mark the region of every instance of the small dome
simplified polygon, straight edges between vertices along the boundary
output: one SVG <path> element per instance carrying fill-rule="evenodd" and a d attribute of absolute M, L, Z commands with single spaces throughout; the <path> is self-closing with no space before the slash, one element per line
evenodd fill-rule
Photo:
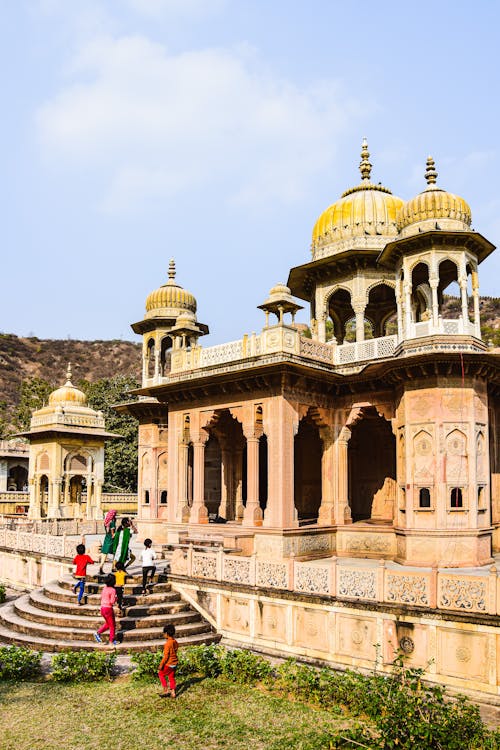
<path fill-rule="evenodd" d="M 192 324 L 197 322 L 196 316 L 193 312 L 186 310 L 178 316 L 176 321 L 176 325 L 179 326 L 183 324 Z"/>
<path fill-rule="evenodd" d="M 269 295 L 271 297 L 287 295 L 291 295 L 291 291 L 289 287 L 282 283 L 278 283 L 270 290 Z"/>
<path fill-rule="evenodd" d="M 427 158 L 427 167 L 425 175 L 428 186 L 425 190 L 404 204 L 398 213 L 397 219 L 398 229 L 403 235 L 412 234 L 411 230 L 405 231 L 408 227 L 417 228 L 411 226 L 424 222 L 429 223 L 429 228 L 435 229 L 435 220 L 442 220 L 446 223 L 441 228 L 453 230 L 469 230 L 472 220 L 470 207 L 464 199 L 440 188 L 436 185 L 437 173 L 432 157 Z"/>
<path fill-rule="evenodd" d="M 184 309 L 195 313 L 197 308 L 197 303 L 195 298 L 191 293 L 184 289 L 175 282 L 175 262 L 171 260 L 169 266 L 169 278 L 166 284 L 155 290 L 149 294 L 146 300 L 146 318 L 158 316 L 176 318 Z"/>
<path fill-rule="evenodd" d="M 74 386 L 71 381 L 71 365 L 68 365 L 66 376 L 67 379 L 65 384 L 51 393 L 49 397 L 49 406 L 56 406 L 56 408 L 61 405 L 66 404 L 78 405 L 85 406 L 87 400 L 85 394 Z"/>
<path fill-rule="evenodd" d="M 366 138 L 362 145 L 360 168 L 362 180 L 358 186 L 348 189 L 342 194 L 341 198 L 326 209 L 320 216 L 315 224 L 312 235 L 312 247 L 313 251 L 338 240 L 353 237 L 365 237 L 369 235 L 397 236 L 396 216 L 398 211 L 404 204 L 403 200 L 396 196 L 387 188 L 379 184 L 371 183 L 370 178 L 372 165 L 369 161 L 369 154 Z"/>

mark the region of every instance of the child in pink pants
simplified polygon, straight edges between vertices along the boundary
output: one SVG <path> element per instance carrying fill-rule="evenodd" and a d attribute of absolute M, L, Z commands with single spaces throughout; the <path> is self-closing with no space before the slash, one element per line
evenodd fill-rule
<path fill-rule="evenodd" d="M 109 641 L 111 645 L 119 645 L 115 638 L 115 631 L 116 627 L 115 623 L 114 606 L 117 601 L 117 596 L 115 588 L 116 579 L 113 574 L 106 575 L 106 577 L 101 596 L 101 613 L 105 622 L 94 635 L 95 642 L 102 643 L 101 634 L 109 629 Z"/>

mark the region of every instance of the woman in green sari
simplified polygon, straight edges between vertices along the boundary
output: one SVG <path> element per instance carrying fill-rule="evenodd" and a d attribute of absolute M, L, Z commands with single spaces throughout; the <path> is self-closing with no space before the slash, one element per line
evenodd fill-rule
<path fill-rule="evenodd" d="M 116 526 L 116 510 L 110 509 L 106 515 L 104 520 L 105 534 L 101 547 L 100 564 L 99 574 L 104 574 L 104 570 L 103 568 L 104 564 L 107 560 L 108 555 L 113 553 L 113 542 Z"/>
<path fill-rule="evenodd" d="M 113 560 L 115 566 L 117 562 L 123 563 L 125 570 L 136 558 L 130 550 L 130 543 L 132 534 L 137 533 L 137 529 L 132 521 L 127 517 L 122 519 L 120 527 L 117 530 L 114 536 L 113 543 L 113 551 L 114 555 Z"/>

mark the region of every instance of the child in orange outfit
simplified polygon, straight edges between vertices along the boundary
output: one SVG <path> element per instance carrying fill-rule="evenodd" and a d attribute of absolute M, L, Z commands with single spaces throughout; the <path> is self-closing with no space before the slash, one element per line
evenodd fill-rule
<path fill-rule="evenodd" d="M 166 638 L 163 651 L 163 656 L 159 666 L 158 675 L 164 691 L 158 695 L 163 698 L 170 696 L 176 698 L 175 688 L 176 690 L 175 673 L 178 662 L 177 652 L 178 648 L 178 643 L 175 637 L 175 629 L 174 625 L 169 623 L 163 628 L 163 632 Z M 168 677 L 170 690 L 167 689 L 166 677 Z"/>

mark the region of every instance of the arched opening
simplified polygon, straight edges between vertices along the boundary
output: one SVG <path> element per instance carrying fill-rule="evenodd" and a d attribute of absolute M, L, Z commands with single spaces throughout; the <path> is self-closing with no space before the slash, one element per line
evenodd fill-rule
<path fill-rule="evenodd" d="M 172 341 L 171 337 L 167 336 L 162 339 L 161 343 L 160 358 L 160 373 L 162 377 L 167 376 L 170 371 L 171 367 L 171 359 Z"/>
<path fill-rule="evenodd" d="M 8 491 L 24 491 L 27 486 L 28 482 L 28 471 L 24 466 L 17 465 L 10 468 L 9 471 L 7 483 L 7 487 Z"/>
<path fill-rule="evenodd" d="M 426 488 L 420 488 L 419 493 L 419 507 L 425 509 L 431 507 L 431 498 L 430 489 L 425 487 Z"/>
<path fill-rule="evenodd" d="M 166 505 L 168 496 L 167 490 L 162 490 L 160 496 L 160 504 L 162 505 Z"/>
<path fill-rule="evenodd" d="M 393 522 L 396 493 L 396 446 L 390 423 L 372 408 L 364 413 L 362 419 L 352 426 L 350 439 L 348 445 L 349 475 L 349 495 L 353 522 L 371 520 L 378 523 Z"/>
<path fill-rule="evenodd" d="M 211 434 L 205 446 L 204 480 L 205 496 L 205 504 L 207 508 L 209 516 L 215 517 L 217 515 L 221 499 L 221 450 L 218 438 L 213 434 Z"/>
<path fill-rule="evenodd" d="M 299 428 L 294 440 L 294 490 L 295 504 L 298 514 L 299 521 L 313 523 L 317 521 L 319 509 L 321 502 L 322 480 L 321 475 L 322 444 L 318 427 L 307 417 L 300 421 Z"/>
<path fill-rule="evenodd" d="M 70 502 L 80 504 L 82 501 L 82 495 L 85 489 L 86 483 L 85 478 L 80 475 L 76 475 L 71 477 L 69 484 L 69 488 Z"/>
<path fill-rule="evenodd" d="M 438 303 L 439 309 L 439 314 L 448 319 L 452 319 L 460 317 L 461 313 L 461 293 L 458 281 L 458 269 L 456 264 L 448 258 L 439 263 Z"/>
<path fill-rule="evenodd" d="M 194 451 L 193 444 L 189 443 L 188 447 L 187 456 L 187 501 L 188 507 L 191 507 L 193 502 L 193 484 L 194 462 Z"/>
<path fill-rule="evenodd" d="M 331 295 L 328 304 L 328 312 L 333 324 L 333 334 L 330 338 L 335 338 L 338 344 L 342 344 L 346 338 L 346 323 L 354 317 L 354 312 L 351 301 L 351 294 L 345 289 L 339 289 Z M 327 339 L 330 337 L 327 332 Z"/>
<path fill-rule="evenodd" d="M 372 288 L 369 293 L 368 302 L 365 312 L 365 316 L 368 320 L 373 321 L 373 337 L 378 338 L 389 334 L 387 330 L 387 326 L 388 320 L 397 320 L 397 307 L 394 289 L 389 284 L 381 283 Z M 365 330 L 365 338 L 370 338 L 367 335 Z"/>
<path fill-rule="evenodd" d="M 149 339 L 147 346 L 147 378 L 153 378 L 155 373 L 155 348 L 154 339 Z"/>
<path fill-rule="evenodd" d="M 147 506 L 150 502 L 150 495 L 149 490 L 145 490 L 144 493 L 144 502 Z"/>
<path fill-rule="evenodd" d="M 262 435 L 259 440 L 259 502 L 260 506 L 263 511 L 266 509 L 268 496 L 268 443 L 266 435 Z"/>
<path fill-rule="evenodd" d="M 429 268 L 427 264 L 421 262 L 414 267 L 412 273 L 412 292 L 411 296 L 412 312 L 412 317 L 414 322 L 423 322 L 432 319 L 432 294 L 429 282 Z"/>
<path fill-rule="evenodd" d="M 40 513 L 41 517 L 46 517 L 48 512 L 48 494 L 49 484 L 47 475 L 41 475 L 39 482 Z"/>

